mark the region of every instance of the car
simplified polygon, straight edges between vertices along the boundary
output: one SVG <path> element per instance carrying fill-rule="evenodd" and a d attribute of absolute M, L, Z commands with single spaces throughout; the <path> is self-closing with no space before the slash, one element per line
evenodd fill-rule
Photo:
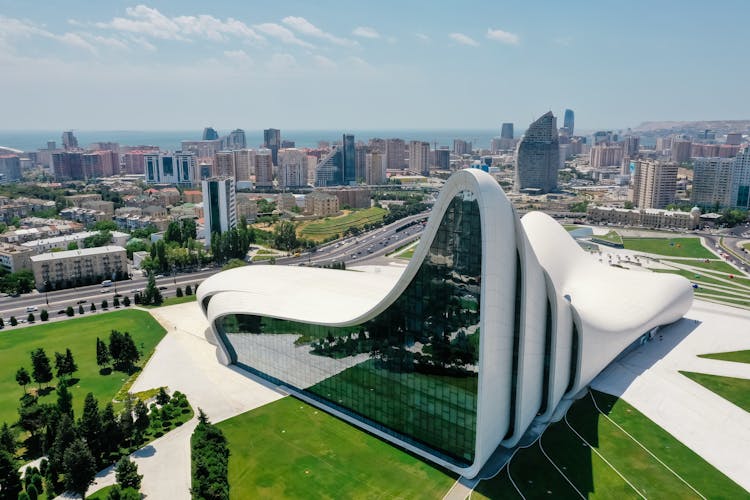
<path fill-rule="evenodd" d="M 155 279 L 158 279 L 166 277 L 162 274 L 157 274 L 155 277 Z"/>
<path fill-rule="evenodd" d="M 114 297 L 118 298 L 123 296 L 121 295 L 123 294 L 117 293 L 113 295 L 115 296 Z"/>
<path fill-rule="evenodd" d="M 36 306 L 26 306 L 26 312 L 29 313 L 34 312 L 38 310 L 38 307 Z"/>
<path fill-rule="evenodd" d="M 61 315 L 66 314 L 66 310 L 60 310 L 56 313 L 59 315 Z"/>
<path fill-rule="evenodd" d="M 166 290 L 169 288 L 166 286 L 159 286 L 159 288 L 158 286 L 159 290 Z"/>
<path fill-rule="evenodd" d="M 85 299 L 81 299 L 83 300 L 79 300 L 75 303 L 78 304 L 82 304 L 87 302 L 87 300 Z"/>
<path fill-rule="evenodd" d="M 131 293 L 140 293 L 141 291 L 141 289 L 139 288 L 135 288 L 131 290 Z"/>

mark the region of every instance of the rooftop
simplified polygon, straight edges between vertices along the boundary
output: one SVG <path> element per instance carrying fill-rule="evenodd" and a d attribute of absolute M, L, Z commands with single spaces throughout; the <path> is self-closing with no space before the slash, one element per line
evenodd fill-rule
<path fill-rule="evenodd" d="M 30 257 L 32 262 L 41 262 L 58 260 L 68 258 L 80 257 L 105 254 L 117 252 L 125 252 L 124 248 L 120 246 L 106 246 L 102 247 L 98 247 L 56 252 L 46 253 Z"/>

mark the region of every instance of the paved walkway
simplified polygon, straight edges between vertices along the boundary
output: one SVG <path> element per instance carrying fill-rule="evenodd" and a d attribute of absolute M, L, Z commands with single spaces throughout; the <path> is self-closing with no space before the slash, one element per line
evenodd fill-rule
<path fill-rule="evenodd" d="M 185 393 L 194 409 L 202 408 L 213 422 L 221 421 L 276 400 L 284 396 L 262 381 L 251 377 L 233 368 L 222 366 L 217 360 L 214 347 L 205 340 L 204 333 L 208 325 L 196 302 L 192 302 L 151 310 L 152 315 L 169 331 L 130 390 L 136 392 L 165 385 L 172 391 L 178 390 Z M 143 477 L 142 491 L 147 498 L 177 500 L 190 498 L 190 457 L 189 440 L 197 422 L 196 418 L 158 439 L 132 455 Z M 89 493 L 115 483 L 114 470 L 108 469 L 99 474 Z"/>
<path fill-rule="evenodd" d="M 750 414 L 709 390 L 680 374 L 679 370 L 750 379 L 750 364 L 735 363 L 699 358 L 698 354 L 712 353 L 750 349 L 750 312 L 697 300 L 685 318 L 661 330 L 654 339 L 608 367 L 592 383 L 592 388 L 621 397 L 744 488 L 750 491 L 750 462 L 747 458 L 747 450 L 750 446 Z"/>

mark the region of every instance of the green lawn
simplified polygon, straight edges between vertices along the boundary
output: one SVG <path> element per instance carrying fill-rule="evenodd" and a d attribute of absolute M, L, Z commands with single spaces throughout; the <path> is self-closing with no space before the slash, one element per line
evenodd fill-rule
<path fill-rule="evenodd" d="M 590 395 L 576 402 L 567 413 L 567 420 L 581 438 L 562 421 L 551 425 L 542 436 L 541 445 L 554 463 L 562 470 L 579 491 L 589 498 L 638 498 L 637 492 L 614 471 L 613 466 L 644 496 L 650 498 L 700 498 L 693 490 L 628 436 L 632 436 L 697 491 L 707 498 L 747 498 L 748 493 L 634 408 L 616 397 L 592 391 L 593 398 L 612 421 L 599 414 Z M 577 498 L 576 494 L 543 454 L 538 441 L 532 447 L 520 450 L 510 464 L 510 475 L 526 498 Z M 480 482 L 471 498 L 520 498 L 509 480 L 507 467 L 494 479 Z M 582 436 L 599 454 L 595 453 L 581 440 Z"/>
<path fill-rule="evenodd" d="M 707 258 L 716 258 L 716 256 L 707 249 L 702 246 L 700 239 L 695 237 L 679 238 L 635 238 L 625 237 L 623 241 L 625 249 L 660 255 L 678 257 Z"/>
<path fill-rule="evenodd" d="M 413 247 L 408 249 L 402 252 L 397 255 L 397 258 L 408 260 L 410 260 L 413 256 L 416 249 L 416 246 Z"/>
<path fill-rule="evenodd" d="M 663 262 L 668 263 L 675 263 L 697 267 L 704 269 L 716 271 L 724 273 L 735 274 L 735 275 L 741 272 L 740 271 L 724 261 L 716 260 L 710 260 L 706 263 L 704 259 L 698 260 L 678 260 L 662 259 Z"/>
<path fill-rule="evenodd" d="M 623 239 L 620 234 L 613 230 L 610 230 L 607 234 L 603 235 L 596 235 L 592 236 L 591 240 L 595 242 L 603 242 L 607 243 L 611 245 L 623 245 Z"/>
<path fill-rule="evenodd" d="M 108 493 L 114 488 L 114 484 L 110 486 L 107 486 L 101 489 L 96 492 L 86 496 L 86 500 L 107 500 Z"/>
<path fill-rule="evenodd" d="M 217 424 L 227 438 L 230 450 L 229 473 L 230 499 L 261 498 L 377 498 L 440 499 L 454 483 L 455 476 L 423 461 L 315 408 L 292 397 L 288 397 Z"/>
<path fill-rule="evenodd" d="M 702 354 L 697 357 L 712 359 L 735 362 L 746 363 L 750 363 L 750 350 L 745 350 L 741 351 L 735 351 L 718 353 L 714 353 Z"/>
<path fill-rule="evenodd" d="M 321 241 L 332 236 L 344 232 L 351 227 L 363 228 L 365 224 L 381 221 L 388 211 L 379 207 L 372 207 L 366 209 L 356 210 L 344 215 L 326 218 L 321 221 L 314 221 L 301 224 L 298 229 L 298 235 L 305 238 L 317 241 Z"/>
<path fill-rule="evenodd" d="M 17 421 L 17 407 L 23 389 L 15 382 L 15 373 L 20 366 L 24 366 L 31 373 L 30 351 L 38 347 L 43 347 L 54 366 L 54 351 L 65 352 L 65 348 L 70 348 L 79 367 L 74 376 L 80 380 L 71 388 L 76 416 L 80 415 L 85 395 L 92 391 L 102 405 L 113 398 L 128 377 L 125 373 L 115 372 L 105 376 L 99 374 L 99 368 L 96 364 L 96 337 L 107 339 L 112 329 L 130 332 L 143 357 L 147 358 L 166 332 L 146 311 L 129 309 L 105 314 L 83 317 L 8 331 L 0 331 L 0 422 L 11 423 Z M 56 402 L 56 394 L 54 390 L 40 400 L 51 403 Z M 28 389 L 35 388 L 36 384 L 32 384 Z"/>
<path fill-rule="evenodd" d="M 164 299 L 163 303 L 159 306 L 154 306 L 152 305 L 148 306 L 144 306 L 142 307 L 150 308 L 161 307 L 179 304 L 190 302 L 193 302 L 197 300 L 195 294 L 185 295 L 181 297 L 169 297 Z"/>
<path fill-rule="evenodd" d="M 739 407 L 750 413 L 750 380 L 684 371 L 680 371 L 680 373 Z"/>

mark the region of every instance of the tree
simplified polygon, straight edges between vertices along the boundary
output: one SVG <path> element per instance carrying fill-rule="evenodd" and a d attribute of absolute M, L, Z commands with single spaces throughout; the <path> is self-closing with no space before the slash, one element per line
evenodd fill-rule
<path fill-rule="evenodd" d="M 39 388 L 41 389 L 41 384 L 46 384 L 52 380 L 52 370 L 50 365 L 50 361 L 45 352 L 42 348 L 38 348 L 31 353 L 32 369 L 32 377 L 35 382 L 39 384 Z"/>
<path fill-rule="evenodd" d="M 81 439 L 77 439 L 72 444 L 65 452 L 63 461 L 65 478 L 65 487 L 69 490 L 80 495 L 83 499 L 87 490 L 94 480 L 96 472 L 95 462 L 93 457 L 85 442 Z"/>
<path fill-rule="evenodd" d="M 118 297 L 114 297 L 113 302 L 113 307 L 118 308 L 120 305 L 119 299 Z"/>
<path fill-rule="evenodd" d="M 69 318 L 70 317 L 74 316 L 75 313 L 73 308 L 72 306 L 68 306 L 66 309 L 66 314 Z"/>
<path fill-rule="evenodd" d="M 95 304 L 92 302 L 90 306 L 90 312 L 95 312 L 97 310 Z"/>
<path fill-rule="evenodd" d="M 17 326 L 18 322 L 14 315 L 10 317 L 10 322 L 11 326 Z"/>
<path fill-rule="evenodd" d="M 58 423 L 54 441 L 50 449 L 48 456 L 48 464 L 46 477 L 48 478 L 48 489 L 59 492 L 62 486 L 60 475 L 65 472 L 65 467 L 64 460 L 66 451 L 70 449 L 76 438 L 75 431 L 75 425 L 71 416 L 63 413 Z"/>
<path fill-rule="evenodd" d="M 15 379 L 19 385 L 23 387 L 24 393 L 26 393 L 26 386 L 31 382 L 31 378 L 28 372 L 25 367 L 21 367 L 16 371 Z"/>
<path fill-rule="evenodd" d="M 31 323 L 35 322 L 35 318 L 34 314 L 30 312 L 27 317 L 27 321 L 30 323 Z"/>
<path fill-rule="evenodd" d="M 79 248 L 78 243 L 74 241 L 67 244 L 67 250 L 78 250 Z"/>
<path fill-rule="evenodd" d="M 83 305 L 79 305 L 78 309 L 78 313 L 79 315 L 83 315 L 85 311 L 84 310 Z"/>
<path fill-rule="evenodd" d="M 163 406 L 169 403 L 171 399 L 169 395 L 166 391 L 164 387 L 160 387 L 158 392 L 156 396 L 156 403 L 160 405 L 161 406 Z"/>
<path fill-rule="evenodd" d="M 191 287 L 188 283 L 185 288 L 185 295 L 187 295 L 189 296 L 193 294 L 193 292 Z"/>
<path fill-rule="evenodd" d="M 16 499 L 21 491 L 22 489 L 21 477 L 17 470 L 17 465 L 15 459 L 8 453 L 3 450 L 0 454 L 0 495 L 5 499 Z"/>
<path fill-rule="evenodd" d="M 56 376 L 61 379 L 73 374 L 78 368 L 74 360 L 72 353 L 68 347 L 65 354 L 55 352 L 55 360 Z"/>
<path fill-rule="evenodd" d="M 138 468 L 136 463 L 131 460 L 128 456 L 123 456 L 118 462 L 116 466 L 116 481 L 123 489 L 132 488 L 136 490 L 140 490 L 141 482 L 143 475 L 138 474 Z"/>
<path fill-rule="evenodd" d="M 4 328 L 5 324 L 4 326 L 4 321 L 2 317 L 0 317 L 0 328 Z"/>
<path fill-rule="evenodd" d="M 65 359 L 67 371 L 68 375 L 73 375 L 78 369 L 77 364 L 76 364 L 71 351 L 69 348 L 66 348 Z"/>
<path fill-rule="evenodd" d="M 58 384 L 57 391 L 57 408 L 61 415 L 67 415 L 73 418 L 73 410 L 72 403 L 73 397 L 69 390 L 68 391 L 67 384 Z"/>
<path fill-rule="evenodd" d="M 131 305 L 131 301 L 129 297 L 127 296 L 125 296 L 123 300 L 123 304 L 125 307 L 129 307 Z"/>
<path fill-rule="evenodd" d="M 109 305 L 107 300 L 105 299 L 103 299 L 101 303 L 101 308 L 104 309 L 108 309 Z"/>
<path fill-rule="evenodd" d="M 122 438 L 129 444 L 133 433 L 134 424 L 133 415 L 133 404 L 132 397 L 128 397 L 125 402 L 125 407 L 119 417 L 119 427 Z"/>
<path fill-rule="evenodd" d="M 105 461 L 111 453 L 117 450 L 122 439 L 122 435 L 119 423 L 114 411 L 114 407 L 112 402 L 109 402 L 101 414 L 101 435 L 106 438 L 102 440 L 102 451 Z"/>
<path fill-rule="evenodd" d="M 144 305 L 159 305 L 163 302 L 163 298 L 160 291 L 157 286 L 153 273 L 150 273 L 148 279 L 147 285 L 145 289 L 141 298 L 141 303 Z"/>
<path fill-rule="evenodd" d="M 112 488 L 108 493 L 106 500 L 141 500 L 141 495 L 138 491 L 131 488 L 122 489 L 119 484 L 115 484 Z"/>
<path fill-rule="evenodd" d="M 176 290 L 176 297 L 183 297 L 183 291 L 181 287 L 177 287 Z"/>
<path fill-rule="evenodd" d="M 139 399 L 136 404 L 134 410 L 135 417 L 134 426 L 139 440 L 141 439 L 143 434 L 148 428 L 150 423 L 150 419 L 148 413 L 148 409 L 144 403 Z"/>
<path fill-rule="evenodd" d="M 46 309 L 42 309 L 40 313 L 40 317 L 41 321 L 45 322 L 48 321 L 49 315 L 48 311 Z"/>
<path fill-rule="evenodd" d="M 117 231 L 119 228 L 115 222 L 110 220 L 102 220 L 104 221 L 99 221 L 93 224 L 91 229 L 94 231 Z"/>
<path fill-rule="evenodd" d="M 39 493 L 37 489 L 34 484 L 29 484 L 26 489 L 26 493 L 28 496 L 29 500 L 37 500 L 39 495 Z"/>
<path fill-rule="evenodd" d="M 96 355 L 97 365 L 104 369 L 108 365 L 111 359 L 109 350 L 106 343 L 97 336 L 96 343 Z"/>
<path fill-rule="evenodd" d="M 102 433 L 102 420 L 100 415 L 98 402 L 92 393 L 90 392 L 86 395 L 81 417 L 78 423 L 78 430 L 79 436 L 85 440 L 94 458 L 98 461 L 101 456 L 103 438 L 105 437 Z M 106 439 L 110 439 L 107 435 Z"/>
<path fill-rule="evenodd" d="M 169 242 L 175 242 L 181 244 L 182 242 L 182 235 L 179 222 L 175 221 L 170 222 L 164 234 L 164 241 Z"/>
<path fill-rule="evenodd" d="M 15 435 L 11 430 L 7 423 L 3 423 L 2 427 L 0 427 L 0 452 L 6 452 L 13 456 L 15 455 L 17 448 Z"/>

